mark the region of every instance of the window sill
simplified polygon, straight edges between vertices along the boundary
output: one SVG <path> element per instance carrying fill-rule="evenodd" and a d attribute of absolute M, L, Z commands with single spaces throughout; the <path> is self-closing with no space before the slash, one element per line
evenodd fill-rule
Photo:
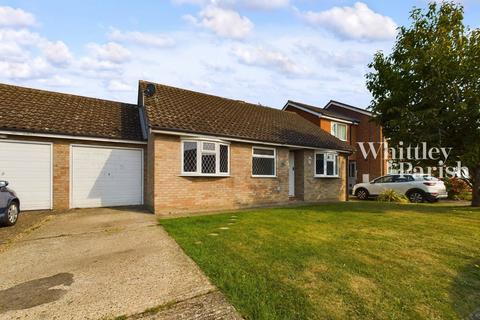
<path fill-rule="evenodd" d="M 203 178 L 201 177 L 220 178 L 225 178 L 230 177 L 230 174 L 191 174 L 186 173 L 178 175 L 181 177 L 196 177 Z"/>
<path fill-rule="evenodd" d="M 272 176 L 268 175 L 251 175 L 252 178 L 269 178 L 276 179 L 277 177 L 276 175 Z"/>
<path fill-rule="evenodd" d="M 331 178 L 335 179 L 339 179 L 341 177 L 338 175 L 333 176 L 323 175 L 314 175 L 314 178 L 322 178 L 333 179 Z"/>

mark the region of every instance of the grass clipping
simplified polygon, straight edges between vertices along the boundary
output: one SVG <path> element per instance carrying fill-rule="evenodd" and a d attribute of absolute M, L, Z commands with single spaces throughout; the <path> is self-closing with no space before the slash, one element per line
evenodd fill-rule
<path fill-rule="evenodd" d="M 377 201 L 382 202 L 386 202 L 405 203 L 409 203 L 408 199 L 405 195 L 401 194 L 398 193 L 391 189 L 388 189 L 383 192 L 377 197 Z"/>

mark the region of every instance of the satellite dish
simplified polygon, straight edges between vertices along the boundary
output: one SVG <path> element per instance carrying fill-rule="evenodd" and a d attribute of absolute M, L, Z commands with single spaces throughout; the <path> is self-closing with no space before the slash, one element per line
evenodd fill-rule
<path fill-rule="evenodd" d="M 150 83 L 148 84 L 147 85 L 145 91 L 144 89 L 144 94 L 149 97 L 154 95 L 156 91 L 156 88 L 154 84 Z"/>

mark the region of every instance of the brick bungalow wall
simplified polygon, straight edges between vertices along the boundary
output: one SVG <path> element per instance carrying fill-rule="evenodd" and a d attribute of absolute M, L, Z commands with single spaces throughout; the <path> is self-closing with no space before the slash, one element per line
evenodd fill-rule
<path fill-rule="evenodd" d="M 117 143 L 101 142 L 80 140 L 60 139 L 45 138 L 8 135 L 7 140 L 25 141 L 48 142 L 53 144 L 52 148 L 53 158 L 52 164 L 53 168 L 53 210 L 64 210 L 69 208 L 70 192 L 70 145 L 73 144 L 93 145 L 111 147 L 119 147 L 140 148 L 144 149 L 144 176 L 147 177 L 147 170 L 145 153 L 146 151 L 146 146 L 142 145 Z M 144 189 L 146 191 L 146 184 Z"/>
<path fill-rule="evenodd" d="M 153 170 L 152 178 L 148 180 L 147 203 L 156 214 L 164 214 L 188 212 L 197 212 L 213 210 L 223 210 L 288 203 L 289 199 L 288 192 L 289 149 L 284 147 L 276 147 L 277 161 L 276 165 L 277 177 L 273 178 L 257 178 L 251 176 L 252 156 L 252 144 L 231 142 L 230 147 L 230 177 L 187 177 L 181 176 L 181 137 L 157 134 L 149 139 L 148 167 Z M 306 173 L 302 179 L 296 179 L 296 194 L 301 194 L 306 201 L 345 200 L 345 176 L 342 171 L 342 179 L 319 179 L 313 177 L 313 150 L 297 150 L 295 156 L 298 161 L 296 176 L 300 176 L 304 167 Z M 301 157 L 304 152 L 308 157 Z"/>

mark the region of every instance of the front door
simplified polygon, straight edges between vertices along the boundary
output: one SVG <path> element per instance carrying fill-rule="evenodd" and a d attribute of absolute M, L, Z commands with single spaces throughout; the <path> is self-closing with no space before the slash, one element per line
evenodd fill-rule
<path fill-rule="evenodd" d="M 357 173 L 356 166 L 356 161 L 349 161 L 349 170 L 348 179 L 349 193 L 350 191 L 350 194 L 353 189 L 353 187 L 356 183 L 356 177 Z"/>
<path fill-rule="evenodd" d="M 294 196 L 295 194 L 295 158 L 294 153 L 295 152 L 291 151 L 289 153 L 289 196 Z"/>

